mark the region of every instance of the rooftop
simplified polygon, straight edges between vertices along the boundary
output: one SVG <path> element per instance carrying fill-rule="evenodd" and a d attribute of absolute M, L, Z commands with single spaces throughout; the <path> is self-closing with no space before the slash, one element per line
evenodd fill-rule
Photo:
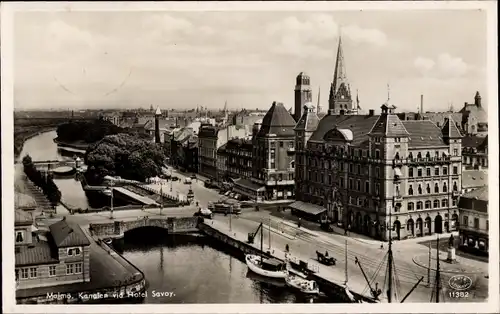
<path fill-rule="evenodd" d="M 64 219 L 49 226 L 50 232 L 54 240 L 54 244 L 58 247 L 83 246 L 91 245 L 87 237 L 79 226 L 75 224 L 70 224 Z"/>
<path fill-rule="evenodd" d="M 16 209 L 15 212 L 15 226 L 19 226 L 32 225 L 33 223 L 33 219 L 30 213 L 26 212 L 22 210 Z"/>
<path fill-rule="evenodd" d="M 442 132 L 440 128 L 430 120 L 409 120 L 407 121 L 403 121 L 403 125 L 404 125 L 409 134 L 409 147 L 415 148 L 417 147 L 440 146 L 445 146 L 446 144 L 442 137 Z"/>
<path fill-rule="evenodd" d="M 15 208 L 28 208 L 32 209 L 37 207 L 37 204 L 34 198 L 29 195 L 22 193 L 16 192 L 15 195 Z"/>
<path fill-rule="evenodd" d="M 257 136 L 262 137 L 270 134 L 274 134 L 279 137 L 285 136 L 286 137 L 294 137 L 294 129 L 296 123 L 294 119 L 287 110 L 282 103 L 273 102 L 272 106 L 266 114 L 263 119 L 262 124 Z"/>
<path fill-rule="evenodd" d="M 20 251 L 15 253 L 15 266 L 23 266 L 36 265 L 58 263 L 58 259 L 52 250 L 48 242 L 41 241 L 27 246 L 19 246 L 15 249 Z"/>
<path fill-rule="evenodd" d="M 368 134 L 379 117 L 380 116 L 358 115 L 326 115 L 321 120 L 316 130 L 311 137 L 310 140 L 317 141 L 323 141 L 325 134 L 336 127 L 340 129 L 349 129 L 353 134 L 353 140 L 352 144 L 357 146 L 368 142 Z"/>
<path fill-rule="evenodd" d="M 477 187 L 482 186 L 484 186 L 488 184 L 488 172 L 483 170 L 466 170 L 462 171 L 462 187 L 465 189 Z"/>

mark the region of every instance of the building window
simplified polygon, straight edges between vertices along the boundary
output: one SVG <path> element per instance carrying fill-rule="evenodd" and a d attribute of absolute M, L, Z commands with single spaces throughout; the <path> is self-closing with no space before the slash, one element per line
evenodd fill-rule
<path fill-rule="evenodd" d="M 379 195 L 380 191 L 380 185 L 381 184 L 377 183 L 375 185 L 375 195 Z"/>
<path fill-rule="evenodd" d="M 366 193 L 370 193 L 370 188 L 369 190 L 370 186 L 369 181 L 366 181 L 365 184 L 365 191 Z"/>
<path fill-rule="evenodd" d="M 408 205 L 408 211 L 413 211 L 414 209 L 414 203 L 413 202 L 409 202 Z"/>
<path fill-rule="evenodd" d="M 74 264 L 66 264 L 66 273 L 67 275 L 75 273 L 74 272 Z"/>
<path fill-rule="evenodd" d="M 361 185 L 360 180 L 357 180 L 357 191 L 361 191 Z"/>
<path fill-rule="evenodd" d="M 375 150 L 375 159 L 380 159 L 380 151 L 379 150 Z"/>
<path fill-rule="evenodd" d="M 443 175 L 448 175 L 448 168 L 449 167 L 445 166 L 443 168 Z"/>
<path fill-rule="evenodd" d="M 28 269 L 26 268 L 22 268 L 21 271 L 21 279 L 25 279 L 29 278 L 29 276 Z"/>
<path fill-rule="evenodd" d="M 413 154 L 410 152 L 408 156 L 409 159 L 412 160 L 413 160 Z"/>
<path fill-rule="evenodd" d="M 280 148 L 281 147 L 285 146 L 284 145 L 284 144 L 281 140 L 279 143 Z"/>
<path fill-rule="evenodd" d="M 448 207 L 448 201 L 447 199 L 443 199 L 441 202 L 441 207 L 445 208 Z"/>
<path fill-rule="evenodd" d="M 24 232 L 22 231 L 16 231 L 16 243 L 23 243 L 24 241 Z"/>
<path fill-rule="evenodd" d="M 431 176 L 431 168 L 426 168 L 426 174 L 428 177 Z"/>
<path fill-rule="evenodd" d="M 414 176 L 413 169 L 411 166 L 409 169 L 409 177 L 413 177 Z"/>
<path fill-rule="evenodd" d="M 418 201 L 417 204 L 417 210 L 421 210 L 422 208 L 422 201 Z"/>
<path fill-rule="evenodd" d="M 455 166 L 453 168 L 453 175 L 457 175 L 458 173 L 458 168 L 459 167 Z"/>
<path fill-rule="evenodd" d="M 426 190 L 427 194 L 430 194 L 431 193 L 431 189 L 429 184 L 426 185 Z"/>
<path fill-rule="evenodd" d="M 422 188 L 420 184 L 418 186 L 418 194 L 421 195 L 422 193 Z"/>
<path fill-rule="evenodd" d="M 378 178 L 380 177 L 380 169 L 381 168 L 377 167 L 375 169 L 375 177 Z"/>
<path fill-rule="evenodd" d="M 32 267 L 28 270 L 30 270 L 30 278 L 36 278 L 37 276 L 37 269 L 36 267 Z"/>
<path fill-rule="evenodd" d="M 458 188 L 456 180 L 454 183 L 453 190 L 454 192 L 458 192 Z"/>
<path fill-rule="evenodd" d="M 435 175 L 438 176 L 440 175 L 439 167 L 436 167 L 435 170 Z"/>
<path fill-rule="evenodd" d="M 353 187 L 353 179 L 351 178 L 349 178 L 349 189 L 351 189 L 352 191 Z"/>
<path fill-rule="evenodd" d="M 456 199 L 452 199 L 452 206 L 455 207 L 456 207 L 457 203 L 457 200 Z"/>
<path fill-rule="evenodd" d="M 435 193 L 439 193 L 439 187 L 438 183 L 435 183 L 434 190 Z"/>
<path fill-rule="evenodd" d="M 418 175 L 418 177 L 422 177 L 422 169 L 418 169 L 417 171 Z"/>
<path fill-rule="evenodd" d="M 433 207 L 434 208 L 439 208 L 440 206 L 440 204 L 439 200 L 434 200 Z"/>
<path fill-rule="evenodd" d="M 17 282 L 20 278 L 20 273 L 19 269 L 15 269 L 15 279 Z"/>
<path fill-rule="evenodd" d="M 361 174 L 362 173 L 361 170 L 361 165 L 357 165 L 357 174 Z"/>
<path fill-rule="evenodd" d="M 82 263 L 75 263 L 74 266 L 74 273 L 77 274 L 81 274 L 82 272 Z"/>
<path fill-rule="evenodd" d="M 458 149 L 454 149 L 453 152 L 453 154 L 454 156 L 458 156 Z"/>
<path fill-rule="evenodd" d="M 468 226 L 469 225 L 468 222 L 468 216 L 463 216 L 463 224 L 464 226 Z"/>
<path fill-rule="evenodd" d="M 474 218 L 474 227 L 475 229 L 479 229 L 479 218 Z"/>
<path fill-rule="evenodd" d="M 412 185 L 409 185 L 408 194 L 409 195 L 413 195 L 413 189 Z"/>
<path fill-rule="evenodd" d="M 488 232 L 489 228 L 489 220 L 486 220 L 486 229 Z"/>
<path fill-rule="evenodd" d="M 80 248 L 71 248 L 67 250 L 68 257 L 69 256 L 78 256 L 82 253 L 81 252 Z"/>
<path fill-rule="evenodd" d="M 56 275 L 56 266 L 49 266 L 49 276 L 52 277 Z"/>
<path fill-rule="evenodd" d="M 425 202 L 425 209 L 430 209 L 431 207 L 431 202 L 432 201 L 428 200 L 426 201 Z"/>
<path fill-rule="evenodd" d="M 447 185 L 445 181 L 443 184 L 443 189 L 442 187 L 443 192 L 445 192 L 446 194 L 447 190 Z"/>

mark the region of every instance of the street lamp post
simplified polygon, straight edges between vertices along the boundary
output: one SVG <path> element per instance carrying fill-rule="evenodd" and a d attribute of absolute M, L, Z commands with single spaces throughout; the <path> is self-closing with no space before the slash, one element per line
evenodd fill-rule
<path fill-rule="evenodd" d="M 162 215 L 163 203 L 164 199 L 163 201 L 163 181 L 160 185 L 160 194 L 161 198 L 160 209 L 160 215 Z"/>
<path fill-rule="evenodd" d="M 113 191 L 113 183 L 111 180 L 108 186 L 107 191 L 109 194 L 111 199 L 110 208 L 110 219 L 113 219 L 113 196 L 114 198 Z"/>

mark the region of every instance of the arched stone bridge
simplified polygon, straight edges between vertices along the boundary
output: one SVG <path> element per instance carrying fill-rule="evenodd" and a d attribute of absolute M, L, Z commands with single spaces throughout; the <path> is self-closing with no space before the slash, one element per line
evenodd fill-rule
<path fill-rule="evenodd" d="M 144 227 L 157 227 L 165 229 L 170 233 L 185 233 L 198 231 L 198 223 L 202 220 L 198 217 L 156 217 L 152 218 L 144 217 L 140 217 L 134 220 L 117 221 L 102 223 L 92 223 L 89 228 L 92 234 L 93 235 L 101 239 L 112 238 L 122 238 L 125 232 Z"/>

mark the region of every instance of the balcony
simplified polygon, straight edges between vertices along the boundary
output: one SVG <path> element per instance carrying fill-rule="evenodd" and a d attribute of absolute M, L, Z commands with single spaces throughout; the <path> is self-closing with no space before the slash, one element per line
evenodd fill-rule
<path fill-rule="evenodd" d="M 396 202 L 401 202 L 403 200 L 403 196 L 401 195 L 396 195 L 393 197 L 393 201 Z"/>

